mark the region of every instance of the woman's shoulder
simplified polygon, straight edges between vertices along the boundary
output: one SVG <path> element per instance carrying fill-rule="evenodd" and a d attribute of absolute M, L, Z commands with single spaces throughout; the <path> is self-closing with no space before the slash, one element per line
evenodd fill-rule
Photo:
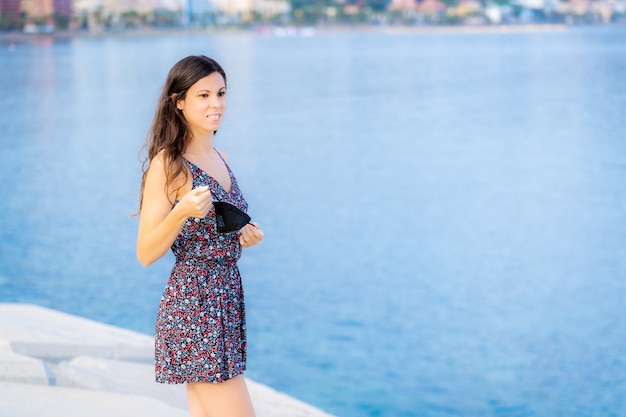
<path fill-rule="evenodd" d="M 167 153 L 167 149 L 162 149 L 150 160 L 150 165 L 154 165 L 163 167 L 166 165 L 170 166 L 175 159 L 180 159 L 181 162 L 185 161 L 184 156 L 177 157 L 173 157 Z"/>
<path fill-rule="evenodd" d="M 170 181 L 173 184 L 177 187 L 179 186 L 179 182 L 184 183 L 187 181 L 189 167 L 184 163 L 185 159 L 184 157 L 180 156 L 180 164 L 169 157 L 166 150 L 162 148 L 150 161 L 149 170 L 156 171 L 160 175 L 166 177 L 171 176 Z"/>
<path fill-rule="evenodd" d="M 147 170 L 151 172 L 154 175 L 155 172 L 164 172 L 164 168 L 165 164 L 164 162 L 165 158 L 163 149 L 155 155 L 148 160 L 148 166 Z"/>
<path fill-rule="evenodd" d="M 154 165 L 161 165 L 161 166 L 165 165 L 166 157 L 166 149 L 161 149 L 153 156 L 149 158 L 149 163 L 151 166 Z"/>

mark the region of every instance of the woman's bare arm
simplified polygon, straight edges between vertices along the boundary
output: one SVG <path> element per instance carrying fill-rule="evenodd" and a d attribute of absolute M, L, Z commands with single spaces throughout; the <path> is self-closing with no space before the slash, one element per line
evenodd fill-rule
<path fill-rule="evenodd" d="M 199 187 L 189 192 L 180 199 L 179 203 L 173 206 L 171 202 L 176 196 L 175 190 L 168 190 L 168 196 L 165 192 L 166 178 L 162 156 L 161 153 L 151 161 L 146 177 L 143 195 L 142 208 L 140 213 L 139 228 L 137 242 L 137 258 L 144 266 L 149 266 L 164 255 L 169 249 L 189 217 L 196 217 L 201 218 L 205 217 L 211 206 L 211 194 L 207 187 Z"/>

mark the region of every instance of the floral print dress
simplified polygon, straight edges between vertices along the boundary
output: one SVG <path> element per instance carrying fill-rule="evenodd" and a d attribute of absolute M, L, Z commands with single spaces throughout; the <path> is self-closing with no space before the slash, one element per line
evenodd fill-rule
<path fill-rule="evenodd" d="M 222 382 L 242 373 L 246 367 L 246 333 L 244 296 L 240 274 L 237 266 L 242 250 L 239 240 L 240 232 L 217 233 L 215 212 L 212 208 L 204 219 L 189 218 L 171 247 L 176 259 L 161 300 L 156 321 L 155 356 L 156 381 L 163 383 Z M 224 201 L 234 205 L 243 211 L 247 211 L 247 204 L 237 184 L 235 177 L 225 161 L 231 180 L 231 189 L 227 192 L 217 181 L 188 160 L 183 159 L 191 171 L 193 187 L 208 186 L 215 201 Z"/>

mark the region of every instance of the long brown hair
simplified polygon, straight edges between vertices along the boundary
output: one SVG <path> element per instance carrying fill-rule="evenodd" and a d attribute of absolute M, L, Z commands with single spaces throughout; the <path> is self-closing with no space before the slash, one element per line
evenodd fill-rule
<path fill-rule="evenodd" d="M 147 171 L 151 161 L 163 150 L 163 154 L 166 180 L 165 191 L 166 195 L 168 188 L 179 175 L 183 174 L 186 182 L 188 173 L 184 166 L 182 156 L 192 138 L 190 130 L 182 112 L 176 106 L 178 100 L 185 99 L 188 89 L 199 80 L 215 72 L 220 73 L 226 82 L 226 74 L 220 65 L 214 60 L 203 55 L 197 56 L 189 56 L 178 61 L 169 72 L 158 102 L 153 121 L 148 133 L 146 142 L 142 149 L 148 149 L 148 154 L 142 161 L 142 167 L 143 173 L 141 185 L 139 210 L 141 210 Z"/>

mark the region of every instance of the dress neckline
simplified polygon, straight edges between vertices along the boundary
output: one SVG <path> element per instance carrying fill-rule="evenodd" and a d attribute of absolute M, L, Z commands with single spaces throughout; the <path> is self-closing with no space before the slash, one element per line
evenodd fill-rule
<path fill-rule="evenodd" d="M 182 158 L 189 164 L 201 173 L 205 175 L 209 179 L 214 182 L 225 192 L 230 195 L 233 190 L 234 183 L 234 179 L 230 168 L 226 162 L 218 151 L 216 151 L 222 160 L 224 164 L 227 169 L 230 181 L 230 186 L 228 190 L 216 179 L 208 173 L 191 161 L 183 156 Z"/>

